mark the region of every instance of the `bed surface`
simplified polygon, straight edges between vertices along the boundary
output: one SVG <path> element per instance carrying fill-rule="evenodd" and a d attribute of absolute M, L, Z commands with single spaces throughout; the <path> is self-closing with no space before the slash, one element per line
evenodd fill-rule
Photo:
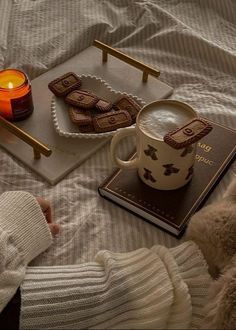
<path fill-rule="evenodd" d="M 97 39 L 151 66 L 161 68 L 161 80 L 175 88 L 171 98 L 190 103 L 200 115 L 232 128 L 236 128 L 236 13 L 236 1 L 206 0 L 199 1 L 157 0 L 79 0 L 22 0 L 16 1 L 0 0 L 0 68 L 17 67 L 25 71 L 32 79 L 47 71 L 77 54 L 92 44 L 93 40 Z M 0 193 L 9 190 L 26 190 L 37 196 L 43 196 L 51 201 L 55 220 L 62 225 L 62 234 L 56 238 L 51 248 L 34 261 L 34 265 L 59 265 L 91 261 L 98 250 L 105 249 L 122 252 L 156 244 L 163 244 L 169 247 L 179 244 L 179 240 L 100 197 L 96 188 L 113 170 L 110 160 L 109 143 L 95 154 L 55 186 L 51 186 L 0 148 Z M 236 167 L 234 162 L 207 202 L 208 203 L 221 198 L 227 186 L 236 175 Z M 133 147 L 132 142 L 122 145 L 122 154 L 127 155 Z"/>

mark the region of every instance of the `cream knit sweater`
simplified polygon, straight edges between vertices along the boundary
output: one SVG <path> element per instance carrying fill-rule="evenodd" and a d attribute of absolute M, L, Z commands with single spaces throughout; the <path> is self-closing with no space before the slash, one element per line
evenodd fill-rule
<path fill-rule="evenodd" d="M 52 240 L 50 232 L 44 216 L 38 203 L 32 195 L 26 192 L 8 192 L 0 195 L 0 313 L 14 294 L 22 282 L 25 276 L 26 267 L 31 260 L 32 260 L 51 245 Z"/>
<path fill-rule="evenodd" d="M 0 198 L 0 290 L 1 294 L 0 303 L 1 311 L 21 283 L 22 298 L 20 329 L 82 329 L 87 328 L 110 329 L 182 329 L 197 328 L 199 323 L 203 316 L 203 307 L 210 281 L 205 262 L 198 247 L 192 242 L 187 242 L 171 249 L 156 245 L 150 249 L 144 248 L 129 253 L 113 253 L 109 251 L 100 251 L 97 255 L 94 262 L 78 265 L 46 267 L 26 267 L 27 263 L 49 246 L 51 242 L 51 237 L 46 222 L 36 201 L 30 194 L 21 192 L 4 193 Z"/>

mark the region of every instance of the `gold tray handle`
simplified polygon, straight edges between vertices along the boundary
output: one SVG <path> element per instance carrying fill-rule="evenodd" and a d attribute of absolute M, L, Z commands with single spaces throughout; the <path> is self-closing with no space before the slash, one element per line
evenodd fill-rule
<path fill-rule="evenodd" d="M 157 77 L 160 75 L 160 71 L 142 63 L 143 62 L 138 61 L 127 55 L 103 43 L 97 40 L 94 40 L 93 45 L 102 50 L 102 60 L 103 62 L 107 62 L 108 57 L 107 55 L 109 54 L 116 57 L 117 58 L 143 71 L 143 75 L 142 80 L 143 82 L 147 82 L 149 74 L 155 77 Z"/>
<path fill-rule="evenodd" d="M 42 154 L 48 157 L 51 155 L 52 151 L 46 146 L 25 132 L 15 125 L 11 123 L 7 120 L 1 116 L 0 117 L 0 126 L 4 127 L 5 128 L 12 133 L 28 144 L 33 148 L 34 156 L 35 159 L 40 159 Z"/>

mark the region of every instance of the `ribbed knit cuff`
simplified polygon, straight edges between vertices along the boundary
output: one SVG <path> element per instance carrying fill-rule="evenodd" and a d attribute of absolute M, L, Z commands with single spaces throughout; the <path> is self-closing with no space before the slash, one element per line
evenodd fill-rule
<path fill-rule="evenodd" d="M 21 322 L 21 329 L 134 329 L 188 329 L 191 322 L 191 302 L 187 286 L 179 275 L 178 266 L 166 247 L 156 246 L 153 250 L 145 248 L 126 253 L 115 253 L 107 251 L 100 251 L 95 258 L 96 262 L 71 266 L 37 267 L 28 267 L 26 275 L 21 287 L 22 297 Z"/>
<path fill-rule="evenodd" d="M 115 253 L 107 251 L 100 251 L 95 258 L 96 262 L 71 266 L 37 267 L 28 267 L 26 275 L 21 287 L 22 298 L 21 315 L 21 329 L 118 329 L 189 329 L 192 320 L 192 328 L 197 328 L 201 318 L 209 277 L 205 263 L 197 246 L 193 243 L 187 242 L 176 248 L 169 250 L 162 246 L 155 246 L 150 249 L 139 249 L 135 251 L 126 253 Z"/>
<path fill-rule="evenodd" d="M 208 292 L 210 285 L 213 281 L 208 271 L 208 266 L 200 250 L 196 244 L 192 241 L 188 241 L 174 248 L 171 248 L 170 251 L 174 258 L 178 266 L 181 276 L 188 287 L 191 298 L 192 304 L 192 316 L 191 329 L 197 329 L 205 316 L 205 312 L 204 307 L 206 303 Z"/>
<path fill-rule="evenodd" d="M 52 241 L 52 237 L 45 218 L 37 201 L 30 193 L 21 191 L 4 192 L 0 197 L 0 224 L 3 230 L 7 232 L 14 243 L 18 248 L 24 259 L 26 264 L 27 264 L 51 245 Z"/>

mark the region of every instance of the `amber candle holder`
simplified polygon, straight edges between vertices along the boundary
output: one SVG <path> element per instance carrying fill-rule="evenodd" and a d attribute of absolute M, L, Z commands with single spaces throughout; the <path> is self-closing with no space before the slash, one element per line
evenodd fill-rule
<path fill-rule="evenodd" d="M 15 69 L 7 69 L 0 71 L 0 115 L 7 119 L 11 121 L 15 121 L 22 120 L 26 118 L 33 113 L 33 104 L 30 81 L 25 73 L 19 70 Z"/>

